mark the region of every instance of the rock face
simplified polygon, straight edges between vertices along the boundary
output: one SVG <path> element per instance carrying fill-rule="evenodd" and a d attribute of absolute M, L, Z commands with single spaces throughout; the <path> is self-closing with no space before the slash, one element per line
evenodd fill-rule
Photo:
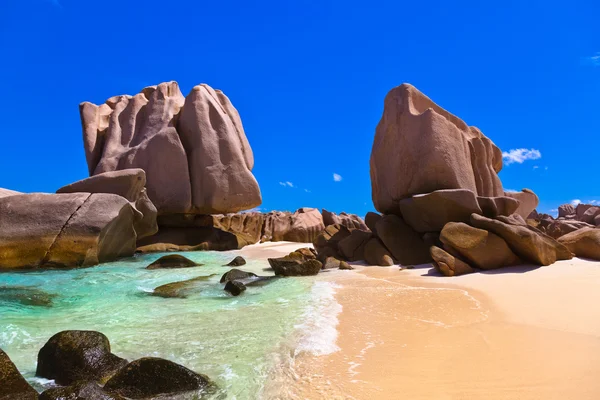
<path fill-rule="evenodd" d="M 343 212 L 338 215 L 325 209 L 322 209 L 322 214 L 324 225 L 326 226 L 338 224 L 343 225 L 351 229 L 369 230 L 363 219 L 358 216 L 354 214 L 348 214 Z"/>
<path fill-rule="evenodd" d="M 441 232 L 440 239 L 447 251 L 453 254 L 457 253 L 471 266 L 486 270 L 494 269 L 507 266 L 516 265 L 521 263 L 520 259 L 514 254 L 503 239 L 493 233 L 480 229 L 475 228 L 463 223 L 457 223 L 451 222 L 446 225 Z"/>
<path fill-rule="evenodd" d="M 313 257 L 308 257 L 299 252 L 293 252 L 286 256 L 278 258 L 269 258 L 268 261 L 277 276 L 304 276 L 317 275 L 324 265 Z"/>
<path fill-rule="evenodd" d="M 54 388 L 46 390 L 39 396 L 39 400 L 127 400 L 121 396 L 110 394 L 104 391 L 97 383 L 91 382 L 85 382 L 79 381 L 70 386 Z"/>
<path fill-rule="evenodd" d="M 111 353 L 109 339 L 100 332 L 90 331 L 64 331 L 56 334 L 43 346 L 38 355 L 38 362 L 36 375 L 47 379 L 54 379 L 59 385 L 69 385 L 77 381 L 92 381 L 101 383 L 105 382 L 120 369 L 126 365 L 127 361 Z"/>
<path fill-rule="evenodd" d="M 349 229 L 345 226 L 336 224 L 334 225 L 327 226 L 327 228 L 316 237 L 313 243 L 314 247 L 318 254 L 318 259 L 323 263 L 327 257 L 342 258 L 339 247 L 338 246 L 341 241 L 349 237 L 351 233 Z"/>
<path fill-rule="evenodd" d="M 253 154 L 244 132 L 239 114 L 224 94 L 205 85 L 197 85 L 185 99 L 175 81 L 145 88 L 135 96 L 114 96 L 99 106 L 86 102 L 80 105 L 85 150 L 90 175 L 139 167 L 146 172 L 148 196 L 161 214 L 177 213 L 212 214 L 235 212 L 256 207 L 262 202 L 258 185 L 251 171 L 253 167 Z"/>
<path fill-rule="evenodd" d="M 181 255 L 177 254 L 174 254 L 161 257 L 146 267 L 146 269 L 163 269 L 184 268 L 188 268 L 192 267 L 201 266 L 202 264 L 193 261 Z"/>
<path fill-rule="evenodd" d="M 519 205 L 515 213 L 521 216 L 522 218 L 527 219 L 530 214 L 535 210 L 539 203 L 539 199 L 535 193 L 529 189 L 524 189 L 520 192 L 505 192 L 504 195 L 512 198 L 519 201 Z"/>
<path fill-rule="evenodd" d="M 422 238 L 413 230 L 399 217 L 395 215 L 385 215 L 377 222 L 376 227 L 377 235 L 386 248 L 390 251 L 395 260 L 404 265 L 416 265 L 426 263 L 431 260 L 429 253 L 428 248 Z"/>
<path fill-rule="evenodd" d="M 516 212 L 519 207 L 520 202 L 516 199 L 509 197 L 504 196 L 502 197 L 477 197 L 478 204 L 481 209 L 483 216 L 490 218 L 494 218 L 498 216 L 507 216 L 511 215 Z"/>
<path fill-rule="evenodd" d="M 125 366 L 106 383 L 104 390 L 130 399 L 148 399 L 156 396 L 165 397 L 192 392 L 205 393 L 211 389 L 213 385 L 208 377 L 194 372 L 182 366 L 165 359 L 147 357 L 133 361 Z"/>
<path fill-rule="evenodd" d="M 355 229 L 351 231 L 349 236 L 341 240 L 338 244 L 338 250 L 345 259 L 349 261 L 359 261 L 365 259 L 365 247 L 367 243 L 372 237 L 372 233 L 370 231 L 366 231 Z"/>
<path fill-rule="evenodd" d="M 558 241 L 564 245 L 574 254 L 578 257 L 589 258 L 595 260 L 600 260 L 600 229 L 588 228 L 583 228 L 567 234 L 559 238 Z"/>
<path fill-rule="evenodd" d="M 148 197 L 145 189 L 146 181 L 146 176 L 144 171 L 140 169 L 127 169 L 123 170 L 103 173 L 81 180 L 58 189 L 56 193 L 106 193 L 119 195 L 127 199 L 137 212 L 136 217 L 135 229 L 138 239 L 155 234 L 158 230 L 157 219 L 157 210 Z"/>
<path fill-rule="evenodd" d="M 1 188 L 0 189 L 0 198 L 16 195 L 21 194 L 23 193 L 7 189 Z"/>
<path fill-rule="evenodd" d="M 448 190 L 439 190 L 429 193 L 416 195 L 399 201 L 399 205 L 402 216 L 405 222 L 417 232 L 421 233 L 432 232 L 439 232 L 449 222 L 468 222 L 471 214 L 474 213 L 481 214 L 481 210 L 478 204 L 475 194 L 471 190 L 457 189 L 452 189 Z"/>
<path fill-rule="evenodd" d="M 391 254 L 378 238 L 372 237 L 366 244 L 364 250 L 364 258 L 368 265 L 385 266 L 390 266 L 394 264 L 394 262 Z"/>
<path fill-rule="evenodd" d="M 478 196 L 487 197 L 503 196 L 504 192 L 497 174 L 502 169 L 502 153 L 478 128 L 471 127 L 455 116 L 438 106 L 411 85 L 404 84 L 391 90 L 385 98 L 383 115 L 377 127 L 370 160 L 371 170 L 372 197 L 377 210 L 385 214 L 400 214 L 399 201 L 412 196 L 444 189 L 464 189 L 469 190 Z"/>
<path fill-rule="evenodd" d="M 304 243 L 311 243 L 325 228 L 322 216 L 318 209 L 310 208 L 301 208 L 294 213 L 278 212 L 271 212 L 264 215 L 265 218 L 262 241 L 288 241 Z"/>
<path fill-rule="evenodd" d="M 0 270 L 20 268 L 25 269 L 41 268 L 84 267 L 114 260 L 120 257 L 132 256 L 135 250 L 136 234 L 134 227 L 135 223 L 135 211 L 124 197 L 112 194 L 72 193 L 74 194 L 28 194 L 9 196 L 0 199 Z"/>
<path fill-rule="evenodd" d="M 449 277 L 462 275 L 472 273 L 477 271 L 466 263 L 450 254 L 444 250 L 433 245 L 430 249 L 431 256 L 434 261 L 434 267 L 442 274 Z"/>
<path fill-rule="evenodd" d="M 558 207 L 558 217 L 566 217 L 571 215 L 575 215 L 575 208 L 573 205 L 569 204 L 565 204 Z"/>
<path fill-rule="evenodd" d="M 21 375 L 14 364 L 5 352 L 0 349 L 0 400 L 37 400 L 38 394 L 27 382 Z"/>

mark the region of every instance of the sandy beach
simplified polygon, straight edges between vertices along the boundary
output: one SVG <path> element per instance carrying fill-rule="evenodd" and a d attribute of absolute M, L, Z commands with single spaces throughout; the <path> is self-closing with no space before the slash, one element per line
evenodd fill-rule
<path fill-rule="evenodd" d="M 344 273 L 336 272 L 327 277 L 337 284 L 336 300 L 344 307 L 339 316 L 337 345 L 340 350 L 326 356 L 298 355 L 284 390 L 277 398 L 318 399 L 400 399 L 595 399 L 600 397 L 600 308 L 596 305 L 600 280 L 600 263 L 574 258 L 546 267 L 521 266 L 451 278 L 436 276 L 429 264 L 410 269 L 355 266 L 357 270 Z M 301 247 L 297 244 L 272 243 L 246 248 L 241 254 L 270 257 Z"/>

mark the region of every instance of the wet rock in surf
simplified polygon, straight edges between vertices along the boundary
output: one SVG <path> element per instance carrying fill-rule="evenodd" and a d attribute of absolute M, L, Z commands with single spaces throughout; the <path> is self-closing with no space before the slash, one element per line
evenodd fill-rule
<path fill-rule="evenodd" d="M 101 383 L 105 382 L 120 369 L 126 365 L 128 361 L 111 353 L 109 339 L 101 332 L 72 330 L 60 332 L 51 337 L 38 353 L 38 361 L 36 376 L 54 380 L 61 385 L 68 385 L 77 381 L 93 381 Z"/>
<path fill-rule="evenodd" d="M 21 375 L 16 367 L 5 352 L 0 349 L 0 399 L 5 400 L 36 400 L 38 396 L 37 392 L 33 389 Z"/>
<path fill-rule="evenodd" d="M 246 260 L 242 257 L 240 256 L 236 256 L 231 262 L 225 265 L 226 266 L 242 266 L 246 264 Z"/>
<path fill-rule="evenodd" d="M 226 286 L 225 284 L 224 290 L 228 292 L 234 296 L 238 296 L 239 295 L 246 290 L 246 286 L 242 282 L 234 280 L 232 281 L 227 281 Z"/>
<path fill-rule="evenodd" d="M 256 274 L 249 272 L 244 271 L 237 269 L 232 269 L 226 273 L 221 277 L 220 282 L 220 283 L 251 278 L 258 277 Z"/>
<path fill-rule="evenodd" d="M 172 254 L 161 257 L 146 267 L 146 269 L 164 269 L 187 268 L 201 266 L 204 264 L 197 263 L 183 256 L 176 254 Z"/>
<path fill-rule="evenodd" d="M 210 274 L 212 275 L 198 277 L 187 280 L 169 283 L 155 288 L 152 295 L 167 298 L 185 298 L 193 292 L 199 292 L 201 287 L 206 282 L 217 274 Z"/>
<path fill-rule="evenodd" d="M 53 305 L 53 299 L 57 296 L 54 294 L 48 293 L 40 289 L 34 287 L 20 286 L 0 286 L 0 303 L 16 303 L 27 306 L 50 307 Z"/>
<path fill-rule="evenodd" d="M 198 396 L 216 391 L 216 387 L 207 376 L 199 374 L 185 367 L 165 359 L 150 357 L 146 357 L 131 362 L 122 369 L 106 383 L 103 390 L 132 399 L 137 399 L 161 398 L 167 399 L 179 395 L 196 393 Z"/>
<path fill-rule="evenodd" d="M 39 400 L 125 400 L 125 398 L 116 394 L 110 394 L 105 391 L 96 383 L 79 381 L 70 386 L 64 387 L 52 388 L 45 391 L 39 396 Z"/>

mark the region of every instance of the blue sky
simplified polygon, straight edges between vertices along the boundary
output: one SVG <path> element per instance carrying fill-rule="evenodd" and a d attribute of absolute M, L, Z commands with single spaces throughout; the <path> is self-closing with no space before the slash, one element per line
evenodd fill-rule
<path fill-rule="evenodd" d="M 137 93 L 142 87 L 170 80 L 178 81 L 185 95 L 195 84 L 204 83 L 223 90 L 239 111 L 255 155 L 255 173 L 263 194 L 263 209 L 292 210 L 304 205 L 362 214 L 372 209 L 369 173 L 369 158 L 375 127 L 381 116 L 384 96 L 393 87 L 409 81 L 443 107 L 484 132 L 512 159 L 500 175 L 506 189 L 532 188 L 541 198 L 540 211 L 547 212 L 566 202 L 600 200 L 600 23 L 600 4 L 596 1 L 451 1 L 440 2 L 292 0 L 250 1 L 4 0 L 0 2 L 0 48 L 3 54 L 0 70 L 4 95 L 0 97 L 1 134 L 0 151 L 0 186 L 22 191 L 49 191 L 87 176 L 77 104 L 84 100 L 100 103 L 112 95 Z"/>

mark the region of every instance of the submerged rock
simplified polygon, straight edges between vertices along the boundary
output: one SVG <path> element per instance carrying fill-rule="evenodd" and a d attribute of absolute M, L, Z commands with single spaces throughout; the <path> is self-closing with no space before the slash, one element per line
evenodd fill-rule
<path fill-rule="evenodd" d="M 147 399 L 157 397 L 166 399 L 176 395 L 191 393 L 201 394 L 215 391 L 216 387 L 207 376 L 199 374 L 185 367 L 165 359 L 150 357 L 146 357 L 134 361 L 128 364 L 109 380 L 104 387 L 105 391 L 123 396 L 132 399 Z"/>
<path fill-rule="evenodd" d="M 193 291 L 198 291 L 202 283 L 206 282 L 217 274 L 212 274 L 207 276 L 202 276 L 182 281 L 174 282 L 162 285 L 154 289 L 152 294 L 156 296 L 167 298 L 185 298 Z"/>
<path fill-rule="evenodd" d="M 236 256 L 232 261 L 225 265 L 228 266 L 242 266 L 246 264 L 246 260 L 241 256 Z"/>
<path fill-rule="evenodd" d="M 53 304 L 53 299 L 57 296 L 54 294 L 48 293 L 40 289 L 34 287 L 20 286 L 0 286 L 0 302 L 16 303 L 28 306 L 51 307 Z"/>
<path fill-rule="evenodd" d="M 38 396 L 37 391 L 32 388 L 23 377 L 5 352 L 0 349 L 0 400 L 37 400 Z"/>
<path fill-rule="evenodd" d="M 80 381 L 66 387 L 51 388 L 45 391 L 39 396 L 39 400 L 127 400 L 123 397 L 116 394 L 110 394 L 107 392 L 95 382 L 86 382 Z"/>
<path fill-rule="evenodd" d="M 51 337 L 39 352 L 36 375 L 48 379 L 52 379 L 61 385 L 68 385 L 80 380 L 104 383 L 121 368 L 127 364 L 127 360 L 121 358 L 111 353 L 109 340 L 104 334 L 94 331 L 82 331 L 72 330 L 60 332 Z"/>
<path fill-rule="evenodd" d="M 146 269 L 166 269 L 183 268 L 187 268 L 201 266 L 204 264 L 197 263 L 185 257 L 178 254 L 174 254 L 172 255 L 168 255 L 161 257 L 146 267 Z"/>
<path fill-rule="evenodd" d="M 242 282 L 233 280 L 235 281 L 227 281 L 226 286 L 225 284 L 224 290 L 228 292 L 234 296 L 238 296 L 239 295 L 246 290 L 246 286 Z"/>

